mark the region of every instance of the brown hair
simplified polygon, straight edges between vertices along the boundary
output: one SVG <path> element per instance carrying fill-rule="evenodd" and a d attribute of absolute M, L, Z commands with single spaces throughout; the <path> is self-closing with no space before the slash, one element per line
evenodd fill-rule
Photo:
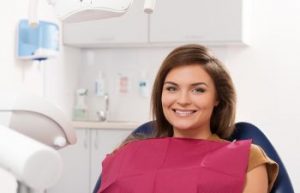
<path fill-rule="evenodd" d="M 156 124 L 155 127 L 155 137 L 160 137 L 173 136 L 173 130 L 172 126 L 165 117 L 163 112 L 161 99 L 164 81 L 168 73 L 173 69 L 180 66 L 199 64 L 212 78 L 216 89 L 217 97 L 219 104 L 214 108 L 210 122 L 212 133 L 215 133 L 222 138 L 228 138 L 232 133 L 234 129 L 236 106 L 236 93 L 230 76 L 224 67 L 221 61 L 220 61 L 212 55 L 206 47 L 194 44 L 190 44 L 181 46 L 173 50 L 164 60 L 158 72 L 153 86 L 151 102 L 151 106 L 152 114 Z"/>

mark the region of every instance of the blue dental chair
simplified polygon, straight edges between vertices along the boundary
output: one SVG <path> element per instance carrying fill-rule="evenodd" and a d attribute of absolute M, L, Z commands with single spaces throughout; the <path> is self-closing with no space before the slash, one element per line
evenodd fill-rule
<path fill-rule="evenodd" d="M 253 143 L 258 145 L 264 149 L 268 156 L 279 164 L 279 173 L 271 192 L 272 193 L 294 193 L 294 190 L 287 172 L 282 161 L 274 148 L 271 143 L 265 135 L 255 126 L 249 123 L 243 122 L 238 122 L 240 123 L 236 123 L 236 128 L 233 134 L 230 138 L 229 140 L 233 140 L 252 139 Z M 137 134 L 150 135 L 152 134 L 154 125 L 153 122 L 147 122 L 138 127 L 137 129 L 133 131 L 133 134 Z M 101 184 L 101 175 L 98 180 L 94 189 L 93 193 L 97 193 L 98 190 Z"/>

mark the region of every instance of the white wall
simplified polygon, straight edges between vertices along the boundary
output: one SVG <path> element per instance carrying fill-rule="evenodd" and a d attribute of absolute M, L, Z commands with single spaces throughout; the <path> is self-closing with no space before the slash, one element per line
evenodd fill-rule
<path fill-rule="evenodd" d="M 78 64 L 80 64 L 81 58 L 80 50 L 75 48 L 69 48 L 61 45 L 61 51 L 58 58 L 47 60 L 44 65 L 45 71 L 45 84 L 39 85 L 37 82 L 43 79 L 43 75 L 40 77 L 36 74 L 37 70 L 31 61 L 23 61 L 16 58 L 16 37 L 17 25 L 20 19 L 24 19 L 27 18 L 28 10 L 28 4 L 29 0 L 9 0 L 11 1 L 6 1 L 0 9 L 1 36 L 0 37 L 1 46 L 0 50 L 0 89 L 2 90 L 6 89 L 15 90 L 22 88 L 32 91 L 36 93 L 41 93 L 36 90 L 43 90 L 45 97 L 57 104 L 70 116 L 71 110 L 73 103 L 73 92 L 77 84 L 77 80 Z M 46 20 L 57 23 L 61 26 L 59 21 L 57 20 L 51 7 L 48 5 L 46 0 L 40 0 L 38 8 L 39 8 L 38 12 L 40 20 Z"/>
<path fill-rule="evenodd" d="M 262 128 L 274 144 L 285 163 L 295 188 L 295 192 L 300 192 L 300 155 L 298 150 L 300 134 L 299 128 L 300 122 L 300 103 L 298 99 L 300 98 L 300 59 L 299 55 L 300 39 L 300 27 L 299 23 L 300 13 L 300 2 L 297 0 L 289 0 L 285 1 L 277 0 L 257 0 L 252 2 L 254 7 L 253 12 L 252 41 L 250 46 L 246 47 L 213 47 L 212 49 L 218 57 L 222 59 L 226 64 L 233 77 L 238 94 L 238 106 L 237 121 L 246 121 L 251 122 Z M 97 76 L 99 70 L 104 71 L 108 77 L 110 98 L 111 98 L 110 119 L 117 120 L 125 120 L 140 121 L 149 119 L 149 99 L 140 97 L 136 86 L 141 72 L 146 70 L 150 80 L 153 80 L 156 72 L 162 60 L 172 48 L 132 48 L 130 49 L 109 49 L 87 50 L 83 52 L 84 62 L 80 70 L 81 73 L 79 85 L 93 91 L 93 82 Z M 130 93 L 121 95 L 116 92 L 117 85 L 116 78 L 118 72 L 125 72 L 132 80 L 132 89 Z"/>
<path fill-rule="evenodd" d="M 299 23 L 300 13 L 300 2 L 296 0 L 281 1 L 277 0 L 273 1 L 269 0 L 261 1 L 254 1 L 253 28 L 253 40 L 251 46 L 243 49 L 235 48 L 228 48 L 228 64 L 237 87 L 239 99 L 238 106 L 238 120 L 248 120 L 263 128 L 279 152 L 289 172 L 295 188 L 295 192 L 300 192 L 300 166 L 299 168 L 300 157 L 298 148 L 299 144 L 300 132 L 299 128 L 300 122 L 299 116 L 300 102 L 299 103 L 300 93 L 300 60 L 299 56 L 300 38 L 300 27 Z"/>

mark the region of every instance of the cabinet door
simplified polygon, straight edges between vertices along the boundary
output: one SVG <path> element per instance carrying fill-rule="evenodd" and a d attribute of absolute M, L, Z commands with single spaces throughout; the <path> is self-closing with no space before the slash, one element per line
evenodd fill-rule
<path fill-rule="evenodd" d="M 90 159 L 89 154 L 89 129 L 76 129 L 77 141 L 75 145 L 70 146 L 58 151 L 62 157 L 63 161 L 63 170 L 61 178 L 55 186 L 47 190 L 47 193 L 87 193 L 89 190 L 89 180 L 90 175 L 89 170 Z"/>
<path fill-rule="evenodd" d="M 182 1 L 166 0 L 157 1 L 157 3 L 154 12 L 150 19 L 150 42 L 156 43 L 167 42 L 195 42 L 214 43 L 235 42 L 240 42 L 242 38 L 242 0 L 186 0 Z"/>
<path fill-rule="evenodd" d="M 119 17 L 91 21 L 79 23 L 70 23 L 64 24 L 63 29 L 63 40 L 65 44 L 70 45 L 84 47 L 94 47 L 92 46 L 103 47 L 108 46 L 116 44 L 122 44 L 147 43 L 148 16 L 143 12 L 143 1 L 135 0 L 132 5 L 126 14 Z"/>
<path fill-rule="evenodd" d="M 133 131 L 131 130 L 118 129 L 96 130 L 96 129 L 91 132 L 92 133 L 91 137 L 92 139 L 91 148 L 92 146 L 91 155 L 91 188 L 92 188 L 90 192 L 92 191 L 94 187 L 101 172 L 102 166 L 101 164 L 106 155 L 106 154 L 111 153 L 114 149 L 118 147 L 123 140 Z"/>

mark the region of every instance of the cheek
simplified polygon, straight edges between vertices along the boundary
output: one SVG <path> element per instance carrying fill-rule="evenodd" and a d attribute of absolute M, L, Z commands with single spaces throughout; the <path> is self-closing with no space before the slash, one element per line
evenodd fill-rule
<path fill-rule="evenodd" d="M 200 108 L 205 109 L 210 109 L 214 108 L 216 102 L 215 102 L 214 98 L 213 98 L 209 96 L 194 96 L 196 97 L 191 97 L 192 103 Z"/>
<path fill-rule="evenodd" d="M 165 111 L 165 109 L 168 105 L 168 100 L 165 99 L 167 98 L 162 95 L 161 101 L 163 110 Z"/>
<path fill-rule="evenodd" d="M 163 113 L 165 118 L 170 122 L 171 116 L 170 112 L 172 104 L 174 103 L 174 97 L 170 96 L 169 94 L 165 94 L 163 93 L 161 98 L 162 108 Z"/>
<path fill-rule="evenodd" d="M 205 109 L 212 110 L 213 109 L 215 105 L 213 104 L 216 102 L 212 101 L 210 101 L 205 104 L 203 105 L 207 108 Z"/>
<path fill-rule="evenodd" d="M 163 92 L 162 91 L 161 98 L 161 103 L 164 107 L 165 105 L 168 101 L 166 94 Z"/>
<path fill-rule="evenodd" d="M 162 95 L 161 100 L 163 108 L 166 107 L 170 106 L 173 102 L 174 101 L 174 97 L 173 97 L 169 94 L 167 94 L 163 92 Z"/>

